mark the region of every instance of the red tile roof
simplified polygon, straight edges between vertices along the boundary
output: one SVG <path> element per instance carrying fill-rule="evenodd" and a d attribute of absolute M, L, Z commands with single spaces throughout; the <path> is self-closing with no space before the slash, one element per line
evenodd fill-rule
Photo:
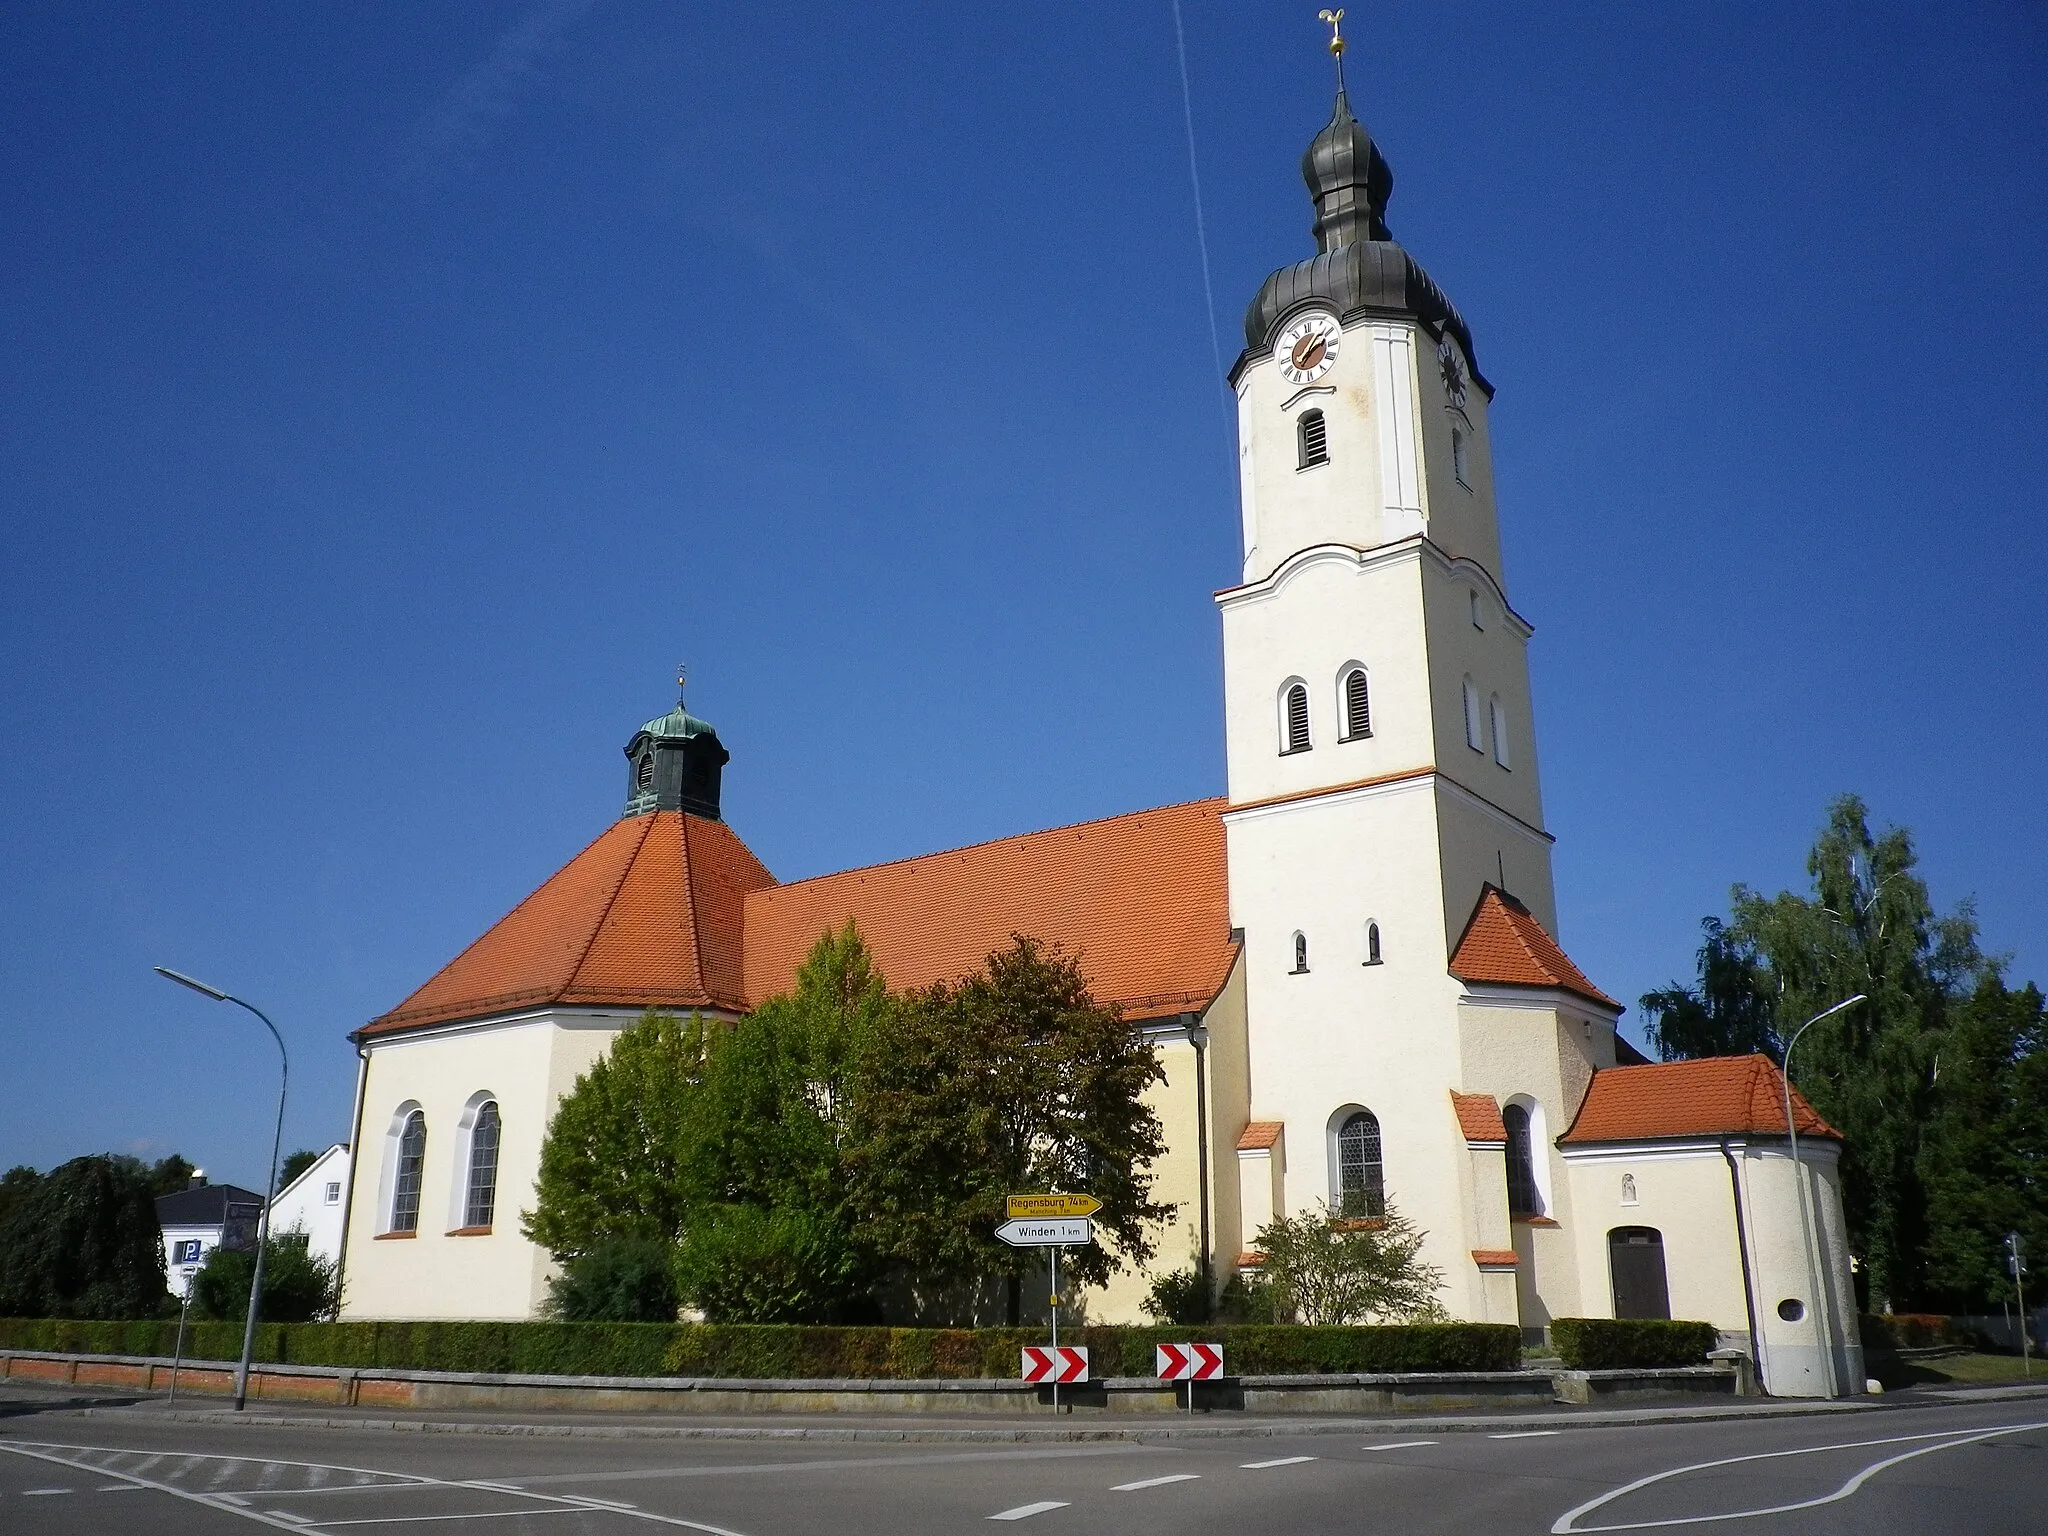
<path fill-rule="evenodd" d="M 410 997 L 361 1031 L 371 1035 L 552 1004 L 725 1009 L 740 1013 L 791 984 L 798 966 L 823 933 L 854 920 L 891 987 L 909 989 L 970 972 L 1017 933 L 1060 943 L 1078 958 L 1097 998 L 1138 1019 L 1204 1010 L 1227 981 L 1238 948 L 1229 936 L 1220 800 L 1207 800 L 1066 827 L 780 886 L 725 824 L 670 811 L 621 819 Z"/>
<path fill-rule="evenodd" d="M 1213 799 L 1149 810 L 788 884 L 750 894 L 745 911 L 745 991 L 755 1001 L 789 988 L 799 964 L 823 934 L 853 919 L 890 987 L 904 990 L 966 975 L 1016 934 L 1061 942 L 1079 961 L 1098 1002 L 1117 1004 L 1133 1020 L 1203 1010 L 1221 992 L 1237 953 L 1229 934 L 1222 800 Z"/>
<path fill-rule="evenodd" d="M 1782 1075 L 1770 1058 L 1757 1054 L 1598 1070 L 1570 1128 L 1559 1140 L 1564 1145 L 1729 1134 L 1781 1136 L 1786 1132 Z M 1792 1093 L 1793 1113 L 1800 1134 L 1841 1139 L 1795 1088 Z"/>
<path fill-rule="evenodd" d="M 1479 901 L 1453 953 L 1449 967 L 1451 974 L 1466 982 L 1562 989 L 1618 1011 L 1624 1006 L 1602 992 L 1580 971 L 1523 903 L 1489 883 L 1484 887 Z"/>
<path fill-rule="evenodd" d="M 1450 1095 L 1463 1133 L 1468 1142 L 1506 1143 L 1507 1135 L 1500 1107 L 1494 1096 L 1481 1094 L 1464 1094 L 1453 1090 Z"/>
<path fill-rule="evenodd" d="M 555 1003 L 745 1009 L 740 960 L 740 916 L 745 892 L 773 884 L 771 876 L 727 826 L 676 811 L 621 819 L 395 1009 L 365 1026 L 365 1036 Z"/>
<path fill-rule="evenodd" d="M 1272 1149 L 1280 1140 L 1284 1127 L 1284 1122 L 1249 1122 L 1240 1136 L 1236 1145 L 1239 1151 Z"/>
<path fill-rule="evenodd" d="M 1518 1257 L 1514 1249 L 1473 1249 L 1470 1254 L 1474 1262 L 1479 1268 L 1513 1268 L 1518 1266 Z"/>

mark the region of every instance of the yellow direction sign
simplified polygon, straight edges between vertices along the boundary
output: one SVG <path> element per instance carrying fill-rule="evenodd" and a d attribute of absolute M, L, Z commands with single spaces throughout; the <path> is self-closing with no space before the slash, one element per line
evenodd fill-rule
<path fill-rule="evenodd" d="M 1012 1194 L 1006 1198 L 1006 1216 L 1013 1220 L 1030 1218 L 1037 1219 L 1076 1218 L 1091 1216 L 1101 1209 L 1101 1202 L 1092 1195 L 1069 1193 L 1065 1194 Z"/>

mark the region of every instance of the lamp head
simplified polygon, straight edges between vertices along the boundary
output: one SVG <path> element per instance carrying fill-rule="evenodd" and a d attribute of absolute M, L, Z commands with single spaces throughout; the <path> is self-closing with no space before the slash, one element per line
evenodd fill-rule
<path fill-rule="evenodd" d="M 160 966 L 152 967 L 157 974 L 217 1001 L 230 1000 L 230 994 L 185 974 Z"/>

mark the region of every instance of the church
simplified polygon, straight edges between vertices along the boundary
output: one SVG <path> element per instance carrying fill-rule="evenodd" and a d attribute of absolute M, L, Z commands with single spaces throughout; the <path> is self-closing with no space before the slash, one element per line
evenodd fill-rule
<path fill-rule="evenodd" d="M 1393 172 L 1346 99 L 1340 76 L 1333 113 L 1303 156 L 1317 251 L 1269 276 L 1249 305 L 1236 365 L 1243 566 L 1217 600 L 1225 652 L 1226 794 L 810 879 L 780 883 L 720 816 L 727 746 L 681 704 L 631 734 L 622 816 L 400 1005 L 362 1027 L 344 1263 L 345 1318 L 529 1318 L 544 1299 L 552 1261 L 520 1234 L 552 1108 L 617 1035 L 650 1006 L 735 1021 L 783 989 L 820 935 L 853 921 L 894 989 L 969 973 L 1015 932 L 1066 945 L 1103 1001 L 1154 1044 L 1167 1075 L 1151 1096 L 1169 1141 L 1154 1193 L 1177 1211 L 1157 1247 L 1160 1271 L 1202 1258 L 1218 1278 L 1261 1263 L 1252 1237 L 1274 1217 L 1323 1207 L 1366 1221 L 1391 1203 L 1421 1229 L 1451 1317 L 1519 1324 L 1533 1342 L 1554 1316 L 1677 1317 L 1712 1321 L 1779 1395 L 1835 1396 L 1864 1386 L 1837 1173 L 1842 1140 L 1795 1092 L 1796 1162 L 1778 1069 L 1764 1056 L 1651 1065 L 1616 1033 L 1622 1010 L 1561 947 L 1526 662 L 1533 625 L 1512 603 L 1501 559 L 1488 426 L 1491 396 L 1466 320 L 1386 226 Z M 1152 1275 L 1126 1272 L 1084 1301 L 1090 1319 L 1135 1322 Z"/>

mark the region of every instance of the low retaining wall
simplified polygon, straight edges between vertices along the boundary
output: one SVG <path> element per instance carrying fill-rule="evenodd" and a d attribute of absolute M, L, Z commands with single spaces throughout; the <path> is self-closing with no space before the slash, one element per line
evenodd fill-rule
<path fill-rule="evenodd" d="M 1016 1380 L 769 1380 L 536 1376 L 256 1364 L 250 1370 L 251 1399 L 376 1408 L 668 1413 L 1020 1414 L 1050 1403 L 1050 1389 Z M 1441 1373 L 1245 1377 L 1195 1384 L 1194 1408 L 1272 1414 L 1346 1415 L 1725 1393 L 1736 1391 L 1733 1370 L 1703 1367 L 1663 1371 Z M 159 1394 L 171 1389 L 170 1359 L 0 1351 L 0 1380 Z M 1187 1411 L 1186 1390 L 1148 1378 L 1112 1378 L 1061 1388 L 1061 1406 L 1119 1412 Z M 185 1361 L 176 1372 L 178 1393 L 223 1397 L 233 1392 L 233 1364 Z"/>

